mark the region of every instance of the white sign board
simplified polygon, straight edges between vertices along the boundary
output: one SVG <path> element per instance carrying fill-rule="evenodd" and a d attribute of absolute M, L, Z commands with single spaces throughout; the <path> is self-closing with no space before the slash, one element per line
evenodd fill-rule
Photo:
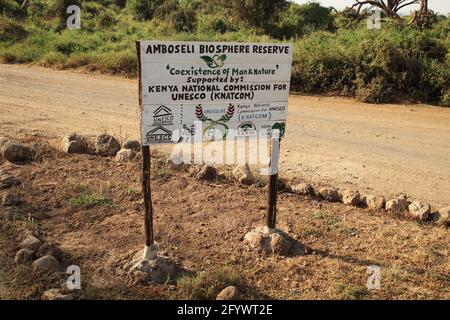
<path fill-rule="evenodd" d="M 252 136 L 263 130 L 279 129 L 284 134 L 287 111 L 293 48 L 291 44 L 233 43 L 210 42 L 140 41 L 141 99 L 141 125 L 142 145 L 193 141 L 189 138 L 200 132 L 205 142 L 230 137 L 245 137 Z M 235 135 L 228 135 L 229 130 L 234 130 Z"/>

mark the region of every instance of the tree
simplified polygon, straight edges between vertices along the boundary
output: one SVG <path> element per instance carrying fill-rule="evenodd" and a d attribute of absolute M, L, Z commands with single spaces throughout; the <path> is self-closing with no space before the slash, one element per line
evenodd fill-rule
<path fill-rule="evenodd" d="M 129 0 L 126 4 L 130 6 L 131 11 L 136 18 L 142 20 L 151 20 L 157 8 L 163 4 L 165 0 Z"/>
<path fill-rule="evenodd" d="M 357 2 L 351 6 L 351 9 L 356 9 L 358 15 L 360 14 L 363 7 L 368 5 L 376 7 L 383 11 L 386 16 L 392 18 L 401 19 L 398 13 L 401 9 L 414 4 L 418 4 L 420 2 L 428 2 L 428 0 L 353 0 Z"/>
<path fill-rule="evenodd" d="M 246 22 L 251 27 L 259 28 L 267 31 L 278 18 L 280 13 L 287 8 L 289 4 L 287 0 L 213 0 L 212 3 L 214 7 L 221 7 L 225 9 L 235 23 Z"/>
<path fill-rule="evenodd" d="M 413 12 L 411 21 L 407 24 L 412 25 L 414 25 L 421 29 L 425 27 L 429 26 L 436 16 L 433 11 L 429 10 L 428 7 L 428 0 L 420 0 L 420 7 L 418 11 Z"/>
<path fill-rule="evenodd" d="M 301 36 L 313 31 L 320 30 L 328 31 L 332 32 L 335 31 L 334 17 L 331 13 L 331 8 L 322 7 L 319 3 L 312 2 L 301 5 L 294 3 L 289 3 L 289 8 L 281 13 L 279 20 L 276 24 L 271 33 L 275 37 L 281 39 L 286 38 L 288 39 L 297 36 Z"/>
<path fill-rule="evenodd" d="M 398 12 L 402 9 L 409 6 L 416 4 L 420 4 L 420 8 L 418 11 L 414 11 L 411 21 L 410 20 L 409 25 L 415 25 L 421 28 L 425 27 L 430 25 L 435 16 L 433 11 L 429 10 L 428 5 L 428 0 L 351 0 L 356 2 L 350 8 L 349 12 L 356 9 L 356 16 L 361 16 L 361 12 L 362 8 L 369 5 L 370 6 L 379 8 L 383 12 L 386 17 L 395 19 L 401 23 L 402 20 Z"/>

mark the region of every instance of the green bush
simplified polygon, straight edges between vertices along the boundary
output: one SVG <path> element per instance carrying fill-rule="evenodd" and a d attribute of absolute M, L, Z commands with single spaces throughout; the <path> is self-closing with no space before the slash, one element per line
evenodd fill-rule
<path fill-rule="evenodd" d="M 49 5 L 48 6 L 48 1 L 42 0 L 31 0 L 28 6 L 28 16 L 35 19 L 44 17 L 48 15 Z"/>
<path fill-rule="evenodd" d="M 150 20 L 158 7 L 163 4 L 164 0 L 128 0 L 128 5 L 132 13 L 136 19 L 143 20 Z"/>
<path fill-rule="evenodd" d="M 293 68 L 292 81 L 293 89 L 304 92 L 325 92 L 334 94 L 355 96 L 359 99 L 366 102 L 377 103 L 407 99 L 411 99 L 417 101 L 442 104 L 450 83 L 449 66 L 447 59 L 448 46 L 441 39 L 430 37 L 429 33 L 408 29 L 400 31 L 394 28 L 385 28 L 380 32 L 362 29 L 356 30 L 341 30 L 336 33 L 330 33 L 316 32 L 297 42 Z"/>
<path fill-rule="evenodd" d="M 371 103 L 381 103 L 389 101 L 389 97 L 391 93 L 391 89 L 389 85 L 385 79 L 381 76 L 376 76 L 369 80 L 368 84 L 363 82 L 357 85 L 356 94 L 356 98 L 362 102 Z"/>
<path fill-rule="evenodd" d="M 323 7 L 320 4 L 313 2 L 302 5 L 299 5 L 295 3 L 290 3 L 288 9 L 281 14 L 280 18 L 274 27 L 271 33 L 274 37 L 280 39 L 298 37 L 318 30 L 327 31 L 335 31 L 334 19 L 330 9 Z"/>
<path fill-rule="evenodd" d="M 131 51 L 117 52 L 112 52 L 104 54 L 99 61 L 97 61 L 100 71 L 107 73 L 118 74 L 129 76 L 136 76 L 138 67 L 137 64 L 137 57 L 135 51 Z"/>
<path fill-rule="evenodd" d="M 97 24 L 100 29 L 103 28 L 109 28 L 117 24 L 118 20 L 116 16 L 114 11 L 110 9 L 105 9 L 99 14 Z"/>
<path fill-rule="evenodd" d="M 443 95 L 441 99 L 441 105 L 446 107 L 450 107 L 450 89 L 447 89 L 447 90 Z"/>
<path fill-rule="evenodd" d="M 57 52 L 50 52 L 45 55 L 39 60 L 38 64 L 45 67 L 48 67 L 63 68 L 66 63 L 67 59 L 65 55 L 61 53 Z"/>
<path fill-rule="evenodd" d="M 26 16 L 26 9 L 21 7 L 21 3 L 15 0 L 0 0 L 0 14 L 4 15 L 5 16 L 16 18 L 22 18 Z"/>
<path fill-rule="evenodd" d="M 238 271 L 225 267 L 220 267 L 216 268 L 207 269 L 203 274 L 192 276 L 183 276 L 177 280 L 177 289 L 184 299 L 194 300 L 203 299 L 203 300 L 210 299 L 215 299 L 222 289 L 228 286 L 236 286 L 238 287 L 242 285 L 241 276 Z"/>
<path fill-rule="evenodd" d="M 282 0 L 270 1 L 204 0 L 131 0 L 127 1 L 109 0 L 90 1 L 72 0 L 36 0 L 28 2 L 28 19 L 17 19 L 23 11 L 15 0 L 0 0 L 0 57 L 3 62 L 16 63 L 33 63 L 60 68 L 75 68 L 82 67 L 90 70 L 134 76 L 137 72 L 137 62 L 134 48 L 136 39 L 149 39 L 199 41 L 260 42 L 288 41 L 294 43 L 294 54 L 291 83 L 293 90 L 306 93 L 313 92 L 355 97 L 364 102 L 380 103 L 405 99 L 449 106 L 450 94 L 449 84 L 450 80 L 450 18 L 438 17 L 432 28 L 421 31 L 409 27 L 399 28 L 388 20 L 384 22 L 382 30 L 367 30 L 365 20 L 348 28 L 335 29 L 335 14 L 315 3 L 299 5 Z M 64 27 L 67 16 L 66 9 L 68 4 L 82 4 L 82 30 L 68 30 Z"/>
<path fill-rule="evenodd" d="M 0 16 L 0 41 L 5 42 L 18 41 L 22 40 L 26 37 L 28 33 L 22 24 L 10 19 L 6 18 L 4 18 Z"/>
<path fill-rule="evenodd" d="M 223 34 L 227 32 L 232 32 L 238 29 L 232 25 L 226 18 L 223 14 L 202 14 L 197 17 L 196 29 L 198 33 L 218 33 Z"/>

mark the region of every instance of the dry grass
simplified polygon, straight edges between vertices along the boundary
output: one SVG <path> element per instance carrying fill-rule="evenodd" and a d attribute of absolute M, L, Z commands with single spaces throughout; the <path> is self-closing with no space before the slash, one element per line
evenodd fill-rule
<path fill-rule="evenodd" d="M 24 196 L 30 216 L 36 219 L 38 233 L 47 241 L 58 243 L 82 269 L 84 294 L 90 298 L 135 298 L 139 299 L 188 298 L 213 298 L 222 287 L 236 283 L 243 292 L 243 298 L 304 299 L 449 299 L 449 230 L 432 224 L 415 222 L 404 217 L 331 203 L 321 202 L 286 193 L 279 193 L 278 227 L 287 232 L 298 244 L 308 248 L 306 256 L 293 254 L 287 257 L 261 256 L 242 245 L 243 234 L 264 222 L 266 191 L 255 186 L 247 187 L 223 179 L 209 183 L 196 181 L 187 170 L 175 171 L 166 168 L 163 155 L 155 153 L 153 161 L 158 166 L 156 171 L 161 178 L 152 180 L 156 240 L 164 253 L 197 275 L 183 278 L 176 284 L 142 286 L 129 282 L 122 268 L 143 245 L 142 198 L 140 191 L 141 163 L 118 164 L 112 159 L 83 155 L 68 155 L 54 150 L 47 160 L 19 166 L 0 163 L 23 180 L 23 186 L 17 188 Z M 71 206 L 69 199 L 76 199 L 84 189 L 79 186 L 88 186 L 91 192 L 107 190 L 107 197 L 114 205 L 83 206 L 92 201 L 82 201 L 82 206 Z M 381 267 L 381 289 L 368 291 L 365 286 L 367 281 L 366 270 L 370 264 Z M 30 279 L 16 284 L 11 291 L 14 298 L 38 297 L 42 284 L 31 295 L 28 288 Z M 8 248 L 2 247 L 1 270 L 11 264 L 17 245 L 12 241 Z M 1 233 L 2 238 L 13 239 L 27 227 L 24 221 L 10 222 L 10 231 Z"/>

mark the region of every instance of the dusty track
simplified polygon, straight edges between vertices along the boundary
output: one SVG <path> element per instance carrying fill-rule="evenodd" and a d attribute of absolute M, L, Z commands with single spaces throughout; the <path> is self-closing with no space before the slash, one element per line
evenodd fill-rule
<path fill-rule="evenodd" d="M 377 106 L 364 104 L 345 99 L 294 96 L 290 98 L 287 135 L 282 143 L 281 174 L 296 175 L 317 183 L 353 187 L 365 192 L 392 195 L 404 192 L 418 199 L 432 202 L 436 206 L 450 205 L 450 109 L 413 105 L 387 105 Z M 34 67 L 0 65 L 0 134 L 30 134 L 59 135 L 72 131 L 88 134 L 96 134 L 100 132 L 112 132 L 121 138 L 138 137 L 138 122 L 137 85 L 136 80 L 52 70 Z"/>

